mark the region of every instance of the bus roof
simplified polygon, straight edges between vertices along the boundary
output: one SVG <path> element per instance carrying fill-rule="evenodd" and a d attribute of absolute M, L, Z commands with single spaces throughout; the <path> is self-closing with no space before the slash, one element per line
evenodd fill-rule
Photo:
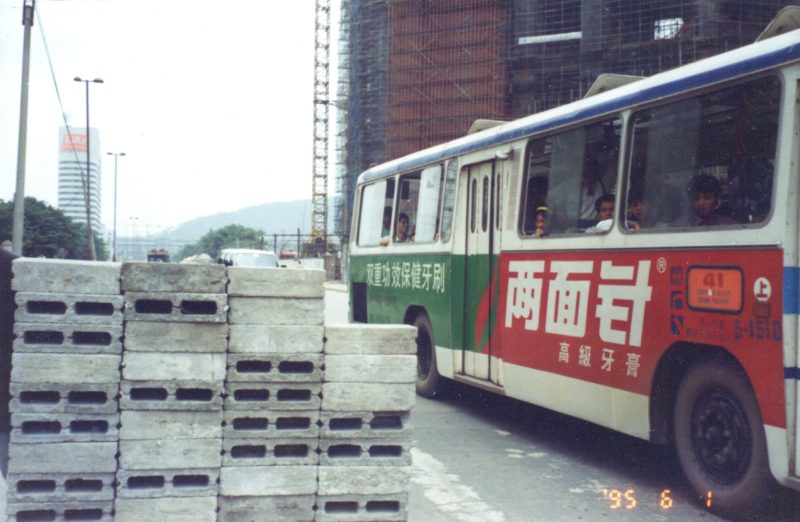
<path fill-rule="evenodd" d="M 421 168 L 426 165 L 467 153 L 511 141 L 538 132 L 614 112 L 629 107 L 658 100 L 689 90 L 751 74 L 800 60 L 800 28 L 777 36 L 663 72 L 584 99 L 579 100 L 425 149 L 371 168 L 359 176 L 358 183 L 368 182 L 399 173 Z"/>

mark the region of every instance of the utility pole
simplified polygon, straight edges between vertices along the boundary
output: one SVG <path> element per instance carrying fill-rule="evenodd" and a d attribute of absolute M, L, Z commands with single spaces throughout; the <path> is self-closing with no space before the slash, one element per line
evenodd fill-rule
<path fill-rule="evenodd" d="M 30 35 L 34 20 L 35 6 L 35 0 L 23 0 L 23 16 L 22 23 L 24 27 L 23 46 L 23 57 L 21 87 L 17 172 L 13 214 L 12 237 L 12 251 L 21 256 L 23 248 L 24 210 L 25 186 L 26 140 L 27 134 L 28 92 L 30 56 Z"/>
<path fill-rule="evenodd" d="M 117 162 L 119 156 L 126 156 L 126 152 L 115 153 L 117 152 L 108 152 L 105 154 L 114 156 L 114 178 L 113 221 L 112 257 L 112 261 L 117 261 L 117 250 L 116 246 L 117 242 L 117 170 L 118 165 Z"/>
<path fill-rule="evenodd" d="M 85 202 L 87 221 L 87 240 L 88 246 L 87 259 L 91 261 L 96 259 L 96 254 L 93 236 L 92 211 L 92 195 L 91 172 L 90 163 L 91 159 L 90 136 L 91 132 L 90 127 L 89 98 L 89 83 L 105 83 L 102 79 L 96 78 L 93 80 L 85 80 L 79 77 L 75 77 L 73 81 L 85 83 L 86 109 L 86 167 L 85 190 Z"/>

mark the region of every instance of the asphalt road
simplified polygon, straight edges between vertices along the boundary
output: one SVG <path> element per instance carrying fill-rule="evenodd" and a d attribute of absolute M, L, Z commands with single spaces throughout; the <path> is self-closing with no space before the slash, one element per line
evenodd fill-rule
<path fill-rule="evenodd" d="M 448 521 L 500 522 L 505 521 L 665 521 L 722 520 L 694 499 L 670 448 L 657 446 L 589 423 L 493 394 L 454 384 L 446 396 L 436 400 L 418 399 L 411 416 L 415 439 L 409 512 L 411 522 Z M 760 514 L 755 520 L 797 520 L 800 516 L 800 494 L 781 489 L 772 501 L 771 509 Z M 326 295 L 326 322 L 346 322 L 347 296 L 340 286 L 328 285 Z"/>

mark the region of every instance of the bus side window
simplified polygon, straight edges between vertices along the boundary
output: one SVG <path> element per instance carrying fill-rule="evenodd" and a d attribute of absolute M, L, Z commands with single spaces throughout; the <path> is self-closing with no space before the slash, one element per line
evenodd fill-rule
<path fill-rule="evenodd" d="M 598 201 L 605 195 L 612 194 L 615 189 L 620 146 L 621 124 L 619 118 L 588 125 L 555 135 L 533 139 L 528 146 L 525 189 L 522 194 L 524 211 L 520 220 L 521 234 L 542 237 L 582 232 L 597 225 L 600 218 L 597 212 Z M 537 232 L 536 219 L 546 215 L 546 230 L 542 231 L 541 222 Z M 610 220 L 605 228 L 597 227 L 598 231 L 607 230 Z"/>
<path fill-rule="evenodd" d="M 776 77 L 765 77 L 742 84 L 642 111 L 634 115 L 631 170 L 627 190 L 626 228 L 633 230 L 670 227 L 698 227 L 737 226 L 765 221 L 771 212 L 780 94 L 780 83 Z"/>
<path fill-rule="evenodd" d="M 440 211 L 440 202 L 442 189 L 443 173 L 442 165 L 436 165 L 423 169 L 420 176 L 418 199 L 414 232 L 414 243 L 429 243 L 437 240 L 439 235 Z"/>
<path fill-rule="evenodd" d="M 376 246 L 380 244 L 387 244 L 391 228 L 392 204 L 394 189 L 394 179 L 389 179 L 366 185 L 361 189 L 361 203 L 359 209 L 358 234 L 357 243 L 361 246 Z"/>
<path fill-rule="evenodd" d="M 420 173 L 418 172 L 413 174 L 401 176 L 399 180 L 397 199 L 397 212 L 395 216 L 395 231 L 393 237 L 393 243 L 409 243 L 413 241 L 417 220 L 418 199 L 420 188 Z"/>

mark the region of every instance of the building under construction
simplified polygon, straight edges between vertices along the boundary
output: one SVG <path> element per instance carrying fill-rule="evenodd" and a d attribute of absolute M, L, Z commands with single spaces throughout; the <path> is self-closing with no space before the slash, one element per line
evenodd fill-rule
<path fill-rule="evenodd" d="M 512 120 L 581 98 L 601 72 L 646 76 L 753 42 L 787 0 L 539 0 L 342 0 L 339 57 L 337 163 L 337 204 L 334 214 L 337 232 L 347 236 L 356 177 L 374 163 L 379 163 L 464 135 L 477 118 Z"/>

